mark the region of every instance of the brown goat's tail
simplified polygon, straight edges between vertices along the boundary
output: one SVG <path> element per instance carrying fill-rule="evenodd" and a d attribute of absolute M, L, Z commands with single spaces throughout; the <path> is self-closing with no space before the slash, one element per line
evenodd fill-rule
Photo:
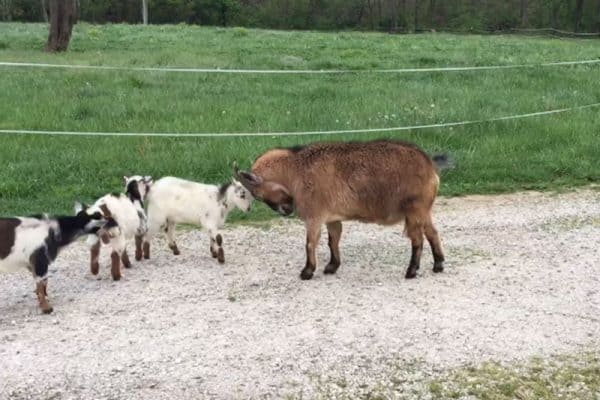
<path fill-rule="evenodd" d="M 442 154 L 437 154 L 432 156 L 432 160 L 435 164 L 438 170 L 442 170 L 451 169 L 455 167 L 455 165 L 454 161 L 448 154 L 444 153 Z"/>

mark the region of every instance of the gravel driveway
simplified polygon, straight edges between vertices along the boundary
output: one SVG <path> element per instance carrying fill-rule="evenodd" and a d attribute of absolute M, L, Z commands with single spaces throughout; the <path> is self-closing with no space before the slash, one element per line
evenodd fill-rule
<path fill-rule="evenodd" d="M 509 360 L 599 348 L 600 321 L 600 191 L 587 189 L 565 194 L 522 193 L 511 195 L 437 199 L 436 221 L 446 250 L 446 273 L 432 274 L 432 257 L 427 245 L 418 279 L 408 281 L 403 278 L 410 255 L 410 243 L 402 234 L 402 228 L 346 223 L 341 244 L 342 264 L 336 276 L 324 276 L 321 271 L 329 256 L 323 236 L 318 269 L 312 281 L 301 281 L 298 276 L 304 264 L 304 227 L 296 220 L 278 220 L 263 228 L 236 226 L 223 232 L 227 262 L 222 267 L 210 258 L 206 233 L 197 231 L 179 231 L 181 256 L 168 254 L 162 237 L 154 242 L 154 259 L 135 264 L 119 283 L 111 281 L 106 250 L 99 280 L 88 273 L 88 250 L 81 241 L 60 254 L 48 286 L 54 314 L 42 316 L 36 307 L 33 279 L 24 274 L 0 275 L 0 399 L 120 399 L 279 398 L 289 396 L 312 398 L 332 382 L 347 390 L 361 392 L 378 383 L 392 366 L 407 366 L 406 386 L 418 390 L 421 379 L 449 368 L 490 359 Z M 397 392 L 397 397 L 410 398 L 410 392 Z M 409 373 L 416 361 L 420 367 Z"/>

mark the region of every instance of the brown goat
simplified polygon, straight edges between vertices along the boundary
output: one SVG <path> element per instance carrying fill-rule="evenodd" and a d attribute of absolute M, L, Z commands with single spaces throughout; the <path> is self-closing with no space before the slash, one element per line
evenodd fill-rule
<path fill-rule="evenodd" d="M 250 172 L 235 170 L 236 177 L 257 198 L 282 215 L 290 215 L 294 209 L 305 224 L 307 233 L 306 253 L 307 257 L 306 265 L 300 275 L 303 280 L 312 279 L 317 264 L 315 251 L 318 243 L 322 224 L 327 226 L 331 259 L 323 273 L 334 274 L 340 265 L 339 241 L 342 233 L 342 221 L 353 220 L 390 226 L 405 220 L 405 230 L 412 243 L 412 254 L 405 278 L 415 278 L 419 265 L 425 236 L 431 245 L 434 261 L 433 272 L 442 272 L 444 257 L 441 243 L 432 220 L 432 208 L 440 182 L 435 164 L 426 153 L 413 144 L 389 140 L 378 140 L 369 142 L 344 142 L 318 143 L 286 149 L 271 149 L 257 158 Z"/>

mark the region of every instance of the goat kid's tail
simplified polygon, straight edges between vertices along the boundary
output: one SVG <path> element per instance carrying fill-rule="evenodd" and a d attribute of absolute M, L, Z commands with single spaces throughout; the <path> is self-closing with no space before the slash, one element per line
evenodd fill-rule
<path fill-rule="evenodd" d="M 446 153 L 441 153 L 443 154 L 437 154 L 432 156 L 432 160 L 440 171 L 448 169 L 451 169 L 455 167 L 455 163 L 453 159 Z"/>

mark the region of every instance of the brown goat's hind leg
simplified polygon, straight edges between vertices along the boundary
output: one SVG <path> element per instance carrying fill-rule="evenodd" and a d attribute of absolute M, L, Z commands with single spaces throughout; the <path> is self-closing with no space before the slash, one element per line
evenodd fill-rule
<path fill-rule="evenodd" d="M 300 275 L 302 280 L 310 280 L 313 276 L 314 272 L 316 268 L 316 247 L 317 247 L 320 235 L 320 224 L 312 222 L 307 222 L 306 226 L 307 234 L 306 250 L 307 256 L 306 264 Z"/>
<path fill-rule="evenodd" d="M 425 225 L 425 235 L 431 247 L 434 261 L 433 272 L 438 273 L 443 272 L 444 268 L 443 264 L 445 260 L 441 243 L 439 236 L 437 231 L 431 222 Z"/>
<path fill-rule="evenodd" d="M 407 217 L 406 222 L 406 232 L 412 243 L 412 252 L 409 265 L 405 275 L 406 279 L 411 279 L 416 277 L 417 270 L 420 268 L 420 262 L 423 246 L 423 229 L 418 218 Z"/>
<path fill-rule="evenodd" d="M 339 220 L 335 222 L 327 223 L 328 237 L 328 244 L 330 249 L 331 257 L 329 262 L 324 271 L 325 274 L 335 274 L 341 263 L 339 248 L 339 242 L 341 237 L 342 229 L 342 224 Z"/>

